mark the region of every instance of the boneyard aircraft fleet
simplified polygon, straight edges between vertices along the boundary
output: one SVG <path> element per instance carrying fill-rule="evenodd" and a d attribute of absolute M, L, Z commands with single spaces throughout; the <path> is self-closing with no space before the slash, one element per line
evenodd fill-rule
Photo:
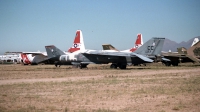
<path fill-rule="evenodd" d="M 81 30 L 77 30 L 76 33 L 72 47 L 69 48 L 67 52 L 63 51 L 62 51 L 53 45 L 51 45 L 45 46 L 46 52 L 21 52 L 18 58 L 22 64 L 26 65 L 31 64 L 48 63 L 55 64 L 56 68 L 59 65 L 66 64 L 81 68 L 86 68 L 88 64 L 106 64 L 111 63 L 110 68 L 115 68 L 126 69 L 127 65 L 136 65 L 150 63 L 155 62 L 159 57 L 164 64 L 168 66 L 172 64 L 172 65 L 176 66 L 180 62 L 181 58 L 180 56 L 176 56 L 167 54 L 166 56 L 166 53 L 161 53 L 165 38 L 152 38 L 145 43 L 143 44 L 142 34 L 138 34 L 137 37 L 134 47 L 130 49 L 120 51 L 116 49 L 110 44 L 105 44 L 101 46 L 103 46 L 103 50 L 97 50 L 85 49 L 85 47 L 83 39 L 83 35 Z M 194 57 L 192 59 L 194 60 L 188 62 L 199 62 L 199 59 L 193 59 Z M 195 47 L 197 43 L 199 43 L 197 39 L 193 41 L 198 42 L 196 43 L 192 42 Z M 187 54 L 182 60 L 186 57 L 190 57 Z M 0 60 L 2 60 L 3 56 L 0 56 Z"/>

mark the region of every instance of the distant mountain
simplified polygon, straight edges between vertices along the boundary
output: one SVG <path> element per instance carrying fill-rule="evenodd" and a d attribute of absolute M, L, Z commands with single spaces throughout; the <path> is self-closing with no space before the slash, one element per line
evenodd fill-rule
<path fill-rule="evenodd" d="M 170 40 L 166 38 L 164 43 L 162 51 L 167 51 L 171 50 L 172 52 L 176 52 L 177 50 L 177 48 L 181 47 L 185 47 L 186 49 L 190 48 L 194 39 L 195 38 L 199 38 L 200 41 L 200 36 L 192 38 L 186 42 L 184 41 L 180 43 L 178 43 L 174 41 Z"/>

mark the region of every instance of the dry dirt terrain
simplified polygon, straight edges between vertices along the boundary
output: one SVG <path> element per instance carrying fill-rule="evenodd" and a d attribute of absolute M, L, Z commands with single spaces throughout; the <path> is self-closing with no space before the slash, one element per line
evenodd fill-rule
<path fill-rule="evenodd" d="M 31 111 L 44 112 L 48 111 L 57 112 L 178 112 L 200 112 L 200 64 L 182 64 L 177 67 L 166 67 L 159 63 L 157 64 L 150 64 L 146 66 L 129 66 L 126 70 L 114 69 L 109 69 L 109 65 L 89 65 L 87 69 L 81 69 L 73 68 L 70 66 L 62 66 L 58 69 L 52 65 L 37 65 L 33 66 L 11 65 L 0 65 L 0 112 L 33 112 Z"/>

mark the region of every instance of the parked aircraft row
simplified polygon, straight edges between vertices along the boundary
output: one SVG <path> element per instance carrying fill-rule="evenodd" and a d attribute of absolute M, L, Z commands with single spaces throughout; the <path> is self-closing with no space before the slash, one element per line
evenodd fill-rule
<path fill-rule="evenodd" d="M 112 63 L 110 67 L 112 68 L 116 68 L 118 67 L 121 69 L 126 69 L 126 66 L 129 64 L 134 64 L 152 63 L 156 57 L 160 55 L 161 51 L 165 38 L 153 38 L 148 41 L 144 44 L 143 44 L 141 35 L 139 35 L 136 41 L 136 42 L 136 46 L 140 46 L 139 48 L 135 47 L 137 50 L 134 52 L 132 52 L 132 50 L 121 51 L 113 50 L 97 50 L 85 49 L 83 45 L 84 45 L 82 33 L 79 29 L 77 33 L 81 35 L 76 35 L 75 39 L 76 38 L 80 38 L 80 43 L 76 43 L 78 44 L 78 47 L 76 44 L 72 47 L 76 48 L 80 48 L 81 49 L 67 54 L 62 51 L 53 45 L 47 46 L 45 46 L 48 55 L 48 59 L 63 63 L 64 62 L 69 62 L 74 65 L 79 66 L 77 67 L 83 68 L 87 67 L 87 65 L 92 63 L 97 64 L 103 64 Z M 139 39 L 141 41 L 137 42 Z"/>
<path fill-rule="evenodd" d="M 179 52 L 170 52 L 172 51 L 166 52 L 162 51 L 160 59 L 158 58 L 156 58 L 158 59 L 153 61 L 158 61 L 158 60 L 163 62 L 164 65 L 169 66 L 173 65 L 174 66 L 178 66 L 179 63 L 185 63 L 187 62 L 198 63 L 200 62 L 199 58 L 200 60 L 200 43 L 198 38 L 194 38 L 194 40 L 191 45 L 191 49 L 190 47 L 187 51 L 187 49 L 182 47 L 181 48 L 177 48 L 177 51 Z M 116 48 L 109 44 L 105 44 L 107 45 L 102 45 L 104 49 L 109 50 L 114 50 L 119 51 Z"/>
<path fill-rule="evenodd" d="M 129 51 L 127 52 L 122 52 L 114 50 L 95 50 L 85 49 L 71 53 L 67 54 L 65 54 L 59 49 L 53 45 L 47 46 L 45 46 L 49 59 L 52 59 L 56 61 L 63 62 L 70 62 L 74 65 L 79 66 L 77 67 L 83 68 L 87 67 L 87 65 L 92 63 L 95 64 L 105 64 L 112 63 L 110 67 L 111 68 L 115 68 L 119 67 L 121 69 L 126 69 L 127 65 L 130 64 L 135 64 L 152 63 L 156 56 L 160 55 L 161 51 L 165 38 L 152 38 L 140 47 L 134 52 Z"/>
<path fill-rule="evenodd" d="M 95 64 L 103 64 L 112 63 L 110 67 L 111 68 L 115 68 L 119 67 L 121 69 L 126 69 L 127 64 L 128 65 L 136 65 L 155 62 L 158 58 L 159 57 L 163 63 L 167 66 L 171 65 L 171 64 L 175 66 L 180 62 L 180 55 L 179 57 L 171 55 L 172 56 L 161 54 L 161 52 L 165 38 L 152 38 L 145 43 L 143 45 L 143 41 L 142 34 L 138 34 L 137 37 L 134 47 L 130 49 L 120 51 L 118 50 L 110 44 L 106 44 L 102 45 L 103 49 L 104 50 L 97 50 L 85 49 L 85 48 L 82 31 L 77 29 L 76 33 L 72 47 L 69 48 L 67 52 L 63 51 L 62 51 L 53 45 L 51 45 L 45 46 L 46 52 L 22 52 L 19 56 L 21 63 L 25 65 L 32 64 L 44 63 L 48 63 L 55 64 L 55 66 L 59 66 L 63 64 L 69 64 L 73 65 L 77 67 L 83 68 L 87 67 L 87 65 L 92 63 Z M 192 45 L 195 45 L 194 41 Z M 194 40 L 195 42 L 198 40 Z"/>
<path fill-rule="evenodd" d="M 38 51 L 39 52 L 21 52 L 18 56 L 20 59 L 22 64 L 26 65 L 30 64 L 32 65 L 40 63 L 55 63 L 55 65 L 64 64 L 62 63 L 67 64 L 69 63 L 66 63 L 58 61 L 53 60 L 55 59 L 48 58 L 48 56 L 46 52 L 42 52 Z M 62 54 L 67 54 L 75 52 L 80 52 L 85 50 L 85 46 L 84 44 L 82 32 L 81 30 L 77 30 L 73 45 L 72 46 L 67 52 L 63 51 L 62 50 Z M 142 39 L 141 34 L 138 34 L 138 37 L 135 44 L 134 49 L 138 48 L 139 45 L 140 47 L 143 43 Z M 131 51 L 133 48 L 128 51 L 132 52 Z"/>

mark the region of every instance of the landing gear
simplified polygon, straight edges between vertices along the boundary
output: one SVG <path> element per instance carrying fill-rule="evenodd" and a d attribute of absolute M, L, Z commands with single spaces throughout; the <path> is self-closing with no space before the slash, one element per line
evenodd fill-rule
<path fill-rule="evenodd" d="M 80 64 L 79 67 L 80 69 L 85 68 L 87 68 L 87 64 Z"/>
<path fill-rule="evenodd" d="M 126 69 L 127 65 L 128 64 L 117 63 L 119 64 L 113 63 L 110 65 L 111 70 L 112 69 L 117 69 L 118 66 L 120 69 Z"/>
<path fill-rule="evenodd" d="M 56 67 L 60 67 L 62 65 L 56 64 L 55 65 Z"/>
<path fill-rule="evenodd" d="M 121 69 L 126 69 L 126 64 L 120 64 L 119 67 Z"/>
<path fill-rule="evenodd" d="M 169 66 L 173 65 L 174 66 L 178 66 L 178 62 L 171 62 L 167 61 L 169 62 L 164 62 L 162 63 L 166 65 L 164 66 Z"/>
<path fill-rule="evenodd" d="M 172 65 L 174 66 L 178 66 L 178 62 L 173 62 Z"/>
<path fill-rule="evenodd" d="M 171 62 L 165 62 L 165 64 L 164 62 L 165 66 L 171 66 Z"/>
<path fill-rule="evenodd" d="M 111 64 L 110 67 L 112 69 L 117 69 L 117 64 Z"/>
<path fill-rule="evenodd" d="M 55 62 L 55 66 L 58 67 L 62 66 L 61 65 L 61 62 Z"/>

